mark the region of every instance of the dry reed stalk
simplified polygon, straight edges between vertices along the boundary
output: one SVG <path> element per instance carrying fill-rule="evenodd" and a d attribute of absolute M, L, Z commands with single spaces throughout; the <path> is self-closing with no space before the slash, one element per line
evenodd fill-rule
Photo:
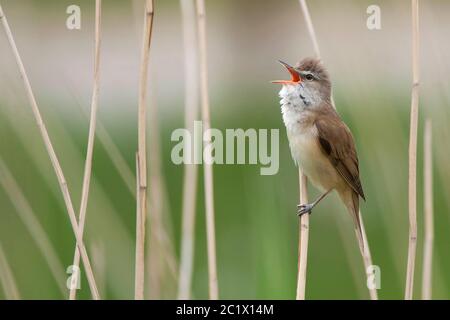
<path fill-rule="evenodd" d="M 91 104 L 91 111 L 89 131 L 84 173 L 82 191 L 81 202 L 79 214 L 79 231 L 78 231 L 80 239 L 83 239 L 87 206 L 89 194 L 92 165 L 93 152 L 95 136 L 97 112 L 98 107 L 99 85 L 100 78 L 99 69 L 100 62 L 101 26 L 101 0 L 96 0 L 95 5 L 95 42 L 94 65 L 94 75 L 93 90 Z M 78 268 L 80 260 L 80 253 L 77 247 L 75 245 L 73 265 Z M 72 300 L 76 299 L 76 288 L 71 288 L 70 291 L 69 299 Z"/>
<path fill-rule="evenodd" d="M 417 240 L 417 219 L 416 186 L 417 170 L 416 166 L 417 158 L 417 142 L 418 120 L 419 88 L 419 0 L 411 0 L 412 8 L 412 69 L 413 79 L 412 83 L 411 104 L 410 133 L 409 150 L 409 179 L 408 183 L 409 205 L 409 239 L 408 256 L 406 280 L 405 293 L 405 300 L 412 300 L 413 294 L 414 276 Z"/>
<path fill-rule="evenodd" d="M 66 275 L 64 266 L 62 264 L 51 242 L 33 210 L 27 200 L 15 179 L 1 157 L 0 158 L 0 184 L 10 199 L 19 217 L 27 229 L 39 250 L 44 257 L 47 264 L 62 294 L 65 295 L 67 291 L 65 284 Z"/>
<path fill-rule="evenodd" d="M 198 172 L 198 166 L 195 164 L 186 164 L 184 166 L 184 176 L 182 214 L 182 224 L 181 247 L 179 274 L 178 299 L 186 300 L 191 298 L 191 289 L 194 255 L 196 199 Z M 196 46 L 195 4 L 193 0 L 180 0 L 183 22 L 184 58 L 185 98 L 185 127 L 193 134 L 193 126 L 198 114 L 198 60 Z"/>
<path fill-rule="evenodd" d="M 430 119 L 427 119 L 425 124 L 424 143 L 424 211 L 425 223 L 423 268 L 422 287 L 422 300 L 432 300 L 432 264 L 433 248 L 434 234 L 433 201 L 433 178 L 432 173 L 433 169 L 432 158 L 432 124 Z"/>
<path fill-rule="evenodd" d="M 212 156 L 211 152 L 205 152 L 203 165 L 204 171 L 205 197 L 207 242 L 208 264 L 209 286 L 209 298 L 212 300 L 218 300 L 218 288 L 215 235 L 213 179 Z M 208 85 L 207 56 L 206 33 L 206 16 L 204 0 L 196 0 L 199 53 L 200 87 L 202 119 L 205 135 L 204 139 L 205 143 L 205 149 L 210 147 L 212 138 L 210 128 L 210 113 L 209 106 Z"/>
<path fill-rule="evenodd" d="M 52 144 L 47 130 L 41 115 L 24 66 L 16 45 L 15 41 L 8 23 L 1 6 L 0 7 L 0 20 L 1 20 L 11 48 L 20 72 L 33 113 L 48 153 L 58 181 L 64 200 L 74 235 L 81 254 L 82 261 L 85 267 L 86 275 L 92 296 L 95 299 L 100 299 L 92 269 L 86 249 L 82 240 L 78 234 L 78 224 L 67 183 Z"/>
<path fill-rule="evenodd" d="M 147 166 L 146 143 L 146 101 L 147 91 L 148 69 L 153 20 L 153 0 L 146 0 L 145 5 L 144 28 L 140 67 L 139 91 L 138 114 L 138 164 L 137 168 L 139 187 L 137 190 L 137 207 L 139 210 L 137 213 L 136 240 L 142 243 L 136 243 L 136 263 L 135 286 L 135 299 L 140 300 L 144 299 L 144 276 L 145 270 L 144 266 L 145 248 L 145 226 L 147 207 Z"/>
<path fill-rule="evenodd" d="M 366 275 L 369 276 L 368 271 L 373 264 L 372 260 L 371 253 L 366 233 L 363 219 L 361 214 L 361 210 L 360 209 L 358 213 L 359 217 L 360 225 L 363 241 L 364 247 L 364 252 L 362 252 L 362 256 L 364 265 L 365 267 Z M 378 300 L 378 296 L 377 289 L 376 287 L 368 287 L 369 293 L 371 300 Z"/>
<path fill-rule="evenodd" d="M 19 300 L 20 296 L 18 288 L 14 278 L 13 274 L 2 247 L 0 242 L 0 283 L 2 286 L 7 299 L 10 300 Z"/>
<path fill-rule="evenodd" d="M 142 202 L 140 198 L 143 195 L 140 191 L 141 187 L 140 176 L 140 168 L 139 155 L 140 154 L 136 153 L 136 186 L 137 200 L 136 223 L 136 236 L 135 267 L 135 300 L 144 300 L 144 274 L 145 270 L 144 266 L 145 246 L 144 247 L 145 239 L 144 218 L 141 211 L 141 207 Z"/>
<path fill-rule="evenodd" d="M 300 217 L 299 234 L 299 247 L 298 272 L 297 283 L 296 300 L 305 300 L 306 279 L 307 263 L 307 259 L 309 236 L 309 214 L 305 214 Z M 308 203 L 307 182 L 307 177 L 303 174 L 299 168 L 299 183 L 300 203 Z"/>
<path fill-rule="evenodd" d="M 299 279 L 302 277 L 306 278 L 307 252 L 307 248 L 308 242 L 307 238 L 309 233 L 309 224 L 309 220 L 300 220 L 300 235 L 299 246 L 302 246 L 299 250 L 300 253 L 305 253 L 301 256 L 305 260 L 302 264 L 299 260 L 299 269 L 297 293 L 297 299 L 300 299 L 305 296 L 305 289 L 304 285 L 307 279 Z M 310 38 L 313 44 L 315 54 L 317 58 L 320 58 L 320 51 L 316 35 L 308 7 L 305 0 L 299 0 L 302 11 Z M 365 228 L 360 210 L 359 215 L 361 231 L 363 235 L 363 239 L 365 250 L 361 252 L 366 274 L 369 267 L 373 265 L 369 246 L 366 235 Z M 372 300 L 378 300 L 377 288 L 369 288 L 369 295 Z M 304 179 L 305 183 L 303 186 L 301 183 L 300 189 L 306 189 L 306 179 Z M 333 97 L 331 97 L 331 101 L 334 108 L 336 109 Z M 304 230 L 305 235 L 302 235 L 302 230 Z M 304 181 L 301 177 L 299 181 Z M 300 266 L 304 267 L 304 271 Z M 298 286 L 302 284 L 302 288 Z"/>

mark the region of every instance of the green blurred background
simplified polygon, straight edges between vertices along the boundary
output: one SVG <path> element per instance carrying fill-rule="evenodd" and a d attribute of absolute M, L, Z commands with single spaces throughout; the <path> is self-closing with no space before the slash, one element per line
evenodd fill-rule
<path fill-rule="evenodd" d="M 226 299 L 295 299 L 297 263 L 298 221 L 296 214 L 298 187 L 297 171 L 291 159 L 279 108 L 278 87 L 270 84 L 270 80 L 285 76 L 285 71 L 274 61 L 281 59 L 292 63 L 313 53 L 298 2 L 294 0 L 272 1 L 207 0 L 208 56 L 212 126 L 216 128 L 280 128 L 280 170 L 276 176 L 260 176 L 260 165 L 215 165 L 214 170 L 218 275 L 220 297 Z M 355 135 L 367 201 L 361 206 L 374 263 L 381 267 L 381 288 L 378 292 L 381 299 L 402 299 L 405 285 L 408 236 L 408 206 L 407 202 L 409 118 L 411 79 L 410 1 L 376 1 L 381 8 L 382 30 L 371 31 L 366 28 L 367 8 L 374 1 L 308 1 L 324 61 L 331 72 L 337 109 Z M 103 299 L 133 299 L 135 219 L 134 169 L 137 144 L 137 96 L 143 0 L 117 1 L 103 1 L 101 82 L 98 137 L 96 141 L 85 240 Z M 27 299 L 67 299 L 65 268 L 72 264 L 74 238 L 57 181 L 31 111 L 14 59 L 2 29 L 0 33 L 0 156 L 4 165 L 0 167 L 0 243 L 21 297 Z M 2 4 L 14 34 L 38 102 L 69 185 L 76 211 L 79 207 L 88 128 L 88 116 L 92 83 L 94 1 L 4 0 Z M 183 167 L 175 165 L 170 160 L 172 130 L 184 126 L 183 38 L 179 2 L 175 0 L 156 1 L 154 31 L 151 53 L 149 91 L 149 156 L 152 160 L 151 178 L 147 257 L 146 298 L 176 298 L 181 226 Z M 433 137 L 435 240 L 433 263 L 433 299 L 450 299 L 450 214 L 450 193 L 449 130 L 450 45 L 448 41 L 450 1 L 421 1 L 421 74 L 418 159 L 418 253 L 416 263 L 414 298 L 420 298 L 422 267 L 423 227 L 423 125 L 425 117 L 433 120 Z M 364 270 L 356 243 L 351 220 L 334 193 L 317 207 L 311 217 L 306 295 L 310 299 L 368 299 Z M 207 267 L 202 170 L 200 166 L 197 203 L 193 298 L 207 299 Z M 82 11 L 82 30 L 72 32 L 65 27 L 66 9 L 69 4 L 79 4 Z M 39 223 L 48 240 L 47 249 L 55 254 L 53 274 L 32 233 Z M 83 277 L 79 298 L 90 299 L 89 287 Z M 6 298 L 5 292 L 0 289 L 0 298 Z M 162 154 L 154 159 L 158 147 Z M 310 198 L 318 193 L 311 188 Z"/>

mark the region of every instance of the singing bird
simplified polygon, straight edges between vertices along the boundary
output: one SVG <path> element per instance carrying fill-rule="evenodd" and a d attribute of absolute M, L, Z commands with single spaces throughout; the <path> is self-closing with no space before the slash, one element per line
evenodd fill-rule
<path fill-rule="evenodd" d="M 292 80 L 277 80 L 271 82 L 282 84 L 282 88 L 279 93 L 282 115 L 286 130 L 293 159 L 314 186 L 324 193 L 310 204 L 298 204 L 298 215 L 310 214 L 313 208 L 327 195 L 335 189 L 354 221 L 355 229 L 360 248 L 363 253 L 364 248 L 359 216 L 359 197 L 365 198 L 359 175 L 358 158 L 352 133 L 335 110 L 331 101 L 331 81 L 327 71 L 319 59 L 311 58 L 306 58 L 293 67 L 284 62 L 279 61 L 289 72 Z"/>

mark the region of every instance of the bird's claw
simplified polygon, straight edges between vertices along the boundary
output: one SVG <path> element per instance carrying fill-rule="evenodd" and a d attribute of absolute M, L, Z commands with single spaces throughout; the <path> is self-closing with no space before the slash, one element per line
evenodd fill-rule
<path fill-rule="evenodd" d="M 311 204 L 305 204 L 301 205 L 297 205 L 298 209 L 297 210 L 297 214 L 300 218 L 303 214 L 307 214 L 305 213 L 311 214 L 313 207 Z"/>

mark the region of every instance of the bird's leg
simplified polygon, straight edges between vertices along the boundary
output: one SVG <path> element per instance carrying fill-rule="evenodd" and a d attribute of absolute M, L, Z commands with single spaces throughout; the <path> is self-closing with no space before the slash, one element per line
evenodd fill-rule
<path fill-rule="evenodd" d="M 309 204 L 300 204 L 296 207 L 298 207 L 297 214 L 299 217 L 306 213 L 308 213 L 310 214 L 312 210 L 324 197 L 330 193 L 332 189 L 330 189 L 324 193 L 318 198 L 313 202 Z"/>

